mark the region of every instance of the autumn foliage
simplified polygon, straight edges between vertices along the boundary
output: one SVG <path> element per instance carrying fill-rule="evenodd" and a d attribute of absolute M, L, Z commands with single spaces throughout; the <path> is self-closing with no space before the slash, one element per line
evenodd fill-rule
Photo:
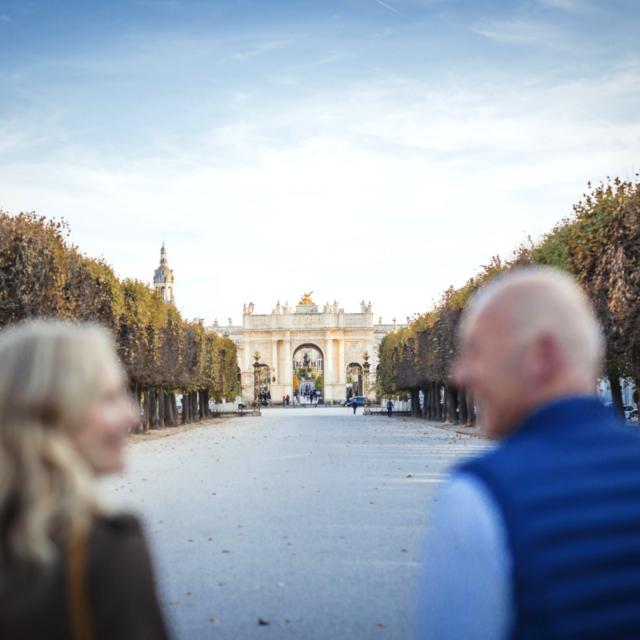
<path fill-rule="evenodd" d="M 189 422 L 209 416 L 209 399 L 233 399 L 239 392 L 236 347 L 232 341 L 213 332 L 206 331 L 202 323 L 184 320 L 175 307 L 164 302 L 152 288 L 136 280 L 120 281 L 104 261 L 86 257 L 67 241 L 68 230 L 64 223 L 28 213 L 12 216 L 0 210 L 0 327 L 31 317 L 60 317 L 78 321 L 93 321 L 105 325 L 113 332 L 121 358 L 130 377 L 132 392 L 142 408 L 140 430 L 178 423 L 176 395 L 182 394 L 181 422 Z"/>
<path fill-rule="evenodd" d="M 377 381 L 379 394 L 411 393 L 413 413 L 420 414 L 419 391 L 424 393 L 424 418 L 470 423 L 474 422 L 474 404 L 463 389 L 455 388 L 450 379 L 451 365 L 456 354 L 457 325 L 465 305 L 476 290 L 497 275 L 518 266 L 533 264 L 549 265 L 565 270 L 572 274 L 590 297 L 603 328 L 606 340 L 605 375 L 609 378 L 614 402 L 621 409 L 620 377 L 634 377 L 638 390 L 640 378 L 640 182 L 610 179 L 597 186 L 590 186 L 579 203 L 574 206 L 572 215 L 561 222 L 536 243 L 530 241 L 517 249 L 507 262 L 496 256 L 462 287 L 448 289 L 434 309 L 419 316 L 408 326 L 385 337 L 381 345 Z"/>

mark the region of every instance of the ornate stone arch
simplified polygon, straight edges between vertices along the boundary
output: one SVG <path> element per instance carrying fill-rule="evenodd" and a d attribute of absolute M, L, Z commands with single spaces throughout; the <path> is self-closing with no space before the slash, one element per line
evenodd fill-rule
<path fill-rule="evenodd" d="M 353 396 L 358 396 L 363 395 L 363 366 L 359 363 L 354 361 L 349 363 L 346 367 L 346 398 L 348 399 Z"/>
<path fill-rule="evenodd" d="M 317 393 L 324 394 L 324 376 L 325 372 L 324 353 L 321 347 L 313 342 L 305 342 L 300 343 L 292 349 L 293 387 L 294 395 L 303 398 L 309 398 L 313 393 L 314 397 Z"/>

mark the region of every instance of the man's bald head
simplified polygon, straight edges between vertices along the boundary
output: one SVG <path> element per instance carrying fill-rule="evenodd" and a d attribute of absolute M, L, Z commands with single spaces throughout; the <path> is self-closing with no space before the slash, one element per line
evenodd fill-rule
<path fill-rule="evenodd" d="M 568 362 L 577 367 L 588 369 L 592 376 L 596 377 L 600 371 L 604 344 L 601 330 L 589 300 L 583 291 L 571 277 L 564 272 L 547 267 L 531 267 L 513 270 L 497 278 L 480 290 L 473 298 L 464 316 L 461 328 L 461 338 L 465 331 L 484 311 L 503 313 L 519 340 L 526 342 L 544 332 L 554 334 L 566 352 Z"/>
<path fill-rule="evenodd" d="M 586 295 L 569 275 L 556 269 L 535 267 L 513 270 L 491 282 L 473 297 L 463 317 L 460 331 L 461 353 L 454 369 L 454 380 L 474 392 L 481 405 L 481 421 L 490 433 L 497 436 L 506 434 L 528 412 L 553 398 L 592 391 L 601 366 L 603 347 L 602 333 Z"/>

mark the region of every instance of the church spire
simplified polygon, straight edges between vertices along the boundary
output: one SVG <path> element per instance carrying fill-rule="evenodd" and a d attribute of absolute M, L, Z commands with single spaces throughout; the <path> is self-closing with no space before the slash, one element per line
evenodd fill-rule
<path fill-rule="evenodd" d="M 166 247 L 164 241 L 163 241 L 160 253 L 160 266 L 155 270 L 153 282 L 154 288 L 159 291 L 161 296 L 164 301 L 171 304 L 175 304 L 174 291 L 174 281 L 173 270 L 169 267 Z"/>

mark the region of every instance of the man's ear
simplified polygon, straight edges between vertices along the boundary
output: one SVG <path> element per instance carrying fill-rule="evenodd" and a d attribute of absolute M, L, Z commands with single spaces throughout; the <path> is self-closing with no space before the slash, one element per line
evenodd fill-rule
<path fill-rule="evenodd" d="M 545 383 L 553 379 L 561 369 L 563 365 L 564 357 L 560 344 L 556 336 L 547 330 L 539 334 L 532 343 L 530 353 L 530 369 L 533 379 L 539 383 Z"/>

